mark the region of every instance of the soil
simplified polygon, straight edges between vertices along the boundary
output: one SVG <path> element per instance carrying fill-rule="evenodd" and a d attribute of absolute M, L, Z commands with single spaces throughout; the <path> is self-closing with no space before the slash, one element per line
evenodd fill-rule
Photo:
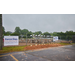
<path fill-rule="evenodd" d="M 36 43 L 35 45 L 31 45 L 24 48 L 26 50 L 32 50 L 44 48 L 55 47 L 61 46 L 63 45 L 57 44 L 39 44 L 37 45 Z"/>

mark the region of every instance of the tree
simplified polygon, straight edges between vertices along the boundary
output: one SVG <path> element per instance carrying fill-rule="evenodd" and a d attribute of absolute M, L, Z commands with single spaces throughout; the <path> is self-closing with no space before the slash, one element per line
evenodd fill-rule
<path fill-rule="evenodd" d="M 51 36 L 53 36 L 53 33 L 50 33 Z"/>
<path fill-rule="evenodd" d="M 73 35 L 73 31 L 66 31 L 66 35 Z"/>
<path fill-rule="evenodd" d="M 19 33 L 15 32 L 10 35 L 16 36 L 19 36 Z"/>
<path fill-rule="evenodd" d="M 11 35 L 13 33 L 9 31 L 8 31 L 4 33 L 6 34 L 4 35 Z"/>
<path fill-rule="evenodd" d="M 27 37 L 30 38 L 32 37 L 29 35 L 32 35 L 32 33 L 30 30 L 27 34 Z"/>
<path fill-rule="evenodd" d="M 21 34 L 24 35 L 26 35 L 26 33 L 30 32 L 26 29 L 22 29 L 24 30 L 21 30 Z"/>
<path fill-rule="evenodd" d="M 21 33 L 21 29 L 18 27 L 15 28 L 15 33 L 19 33 L 20 36 Z"/>
<path fill-rule="evenodd" d="M 42 32 L 40 31 L 37 32 L 40 34 L 42 34 Z"/>
<path fill-rule="evenodd" d="M 57 32 L 53 32 L 53 36 L 58 36 L 60 34 Z"/>
<path fill-rule="evenodd" d="M 38 36 L 39 34 L 39 32 L 35 32 L 34 34 Z"/>
<path fill-rule="evenodd" d="M 38 36 L 39 35 L 43 33 L 40 31 L 36 31 L 38 32 L 33 33 Z"/>
<path fill-rule="evenodd" d="M 48 35 L 50 37 L 51 36 L 49 32 L 44 32 L 43 35 L 45 35 L 45 39 Z"/>
<path fill-rule="evenodd" d="M 5 33 L 5 29 L 2 25 L 3 36 Z"/>
<path fill-rule="evenodd" d="M 65 32 L 66 36 L 67 41 L 68 40 L 72 40 L 72 35 L 73 37 L 74 33 L 73 31 L 67 31 Z"/>

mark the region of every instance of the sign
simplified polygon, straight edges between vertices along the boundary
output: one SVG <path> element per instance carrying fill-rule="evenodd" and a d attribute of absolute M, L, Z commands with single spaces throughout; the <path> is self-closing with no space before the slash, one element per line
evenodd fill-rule
<path fill-rule="evenodd" d="M 53 37 L 53 41 L 57 41 L 58 40 L 58 36 L 54 36 L 56 37 Z"/>
<path fill-rule="evenodd" d="M 19 40 L 18 36 L 4 36 L 4 46 L 5 46 L 18 45 L 19 44 Z"/>

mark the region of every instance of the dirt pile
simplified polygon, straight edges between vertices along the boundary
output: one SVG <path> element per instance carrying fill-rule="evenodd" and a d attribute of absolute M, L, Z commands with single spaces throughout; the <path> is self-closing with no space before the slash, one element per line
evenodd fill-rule
<path fill-rule="evenodd" d="M 54 47 L 63 46 L 59 44 L 42 44 L 36 45 L 38 44 L 34 45 L 31 45 L 24 48 L 26 50 L 31 50 L 44 48 Z"/>

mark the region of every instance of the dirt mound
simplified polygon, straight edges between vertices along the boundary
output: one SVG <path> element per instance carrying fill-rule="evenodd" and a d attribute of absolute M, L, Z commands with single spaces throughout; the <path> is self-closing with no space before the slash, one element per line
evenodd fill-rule
<path fill-rule="evenodd" d="M 31 45 L 24 48 L 26 50 L 32 50 L 44 48 L 54 47 L 63 46 L 59 44 L 42 44 L 36 45 L 38 44 L 34 45 Z"/>

